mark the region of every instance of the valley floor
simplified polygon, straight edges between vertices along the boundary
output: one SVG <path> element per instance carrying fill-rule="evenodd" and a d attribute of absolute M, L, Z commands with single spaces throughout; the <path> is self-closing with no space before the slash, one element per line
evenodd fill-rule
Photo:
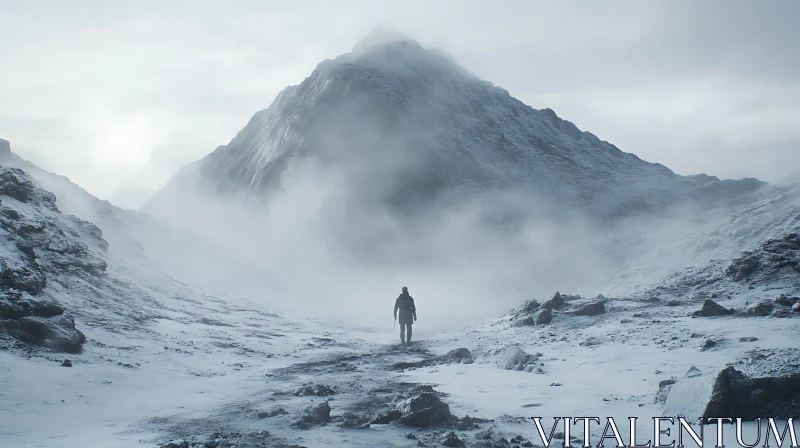
<path fill-rule="evenodd" d="M 792 348 L 800 334 L 798 318 L 724 316 L 711 318 L 690 318 L 698 303 L 669 306 L 631 300 L 611 300 L 606 313 L 594 317 L 558 315 L 550 325 L 514 326 L 506 317 L 432 335 L 421 320 L 414 330 L 418 340 L 407 347 L 399 346 L 396 332 L 360 330 L 260 311 L 258 307 L 211 300 L 201 307 L 169 312 L 136 331 L 83 326 L 88 338 L 82 354 L 68 356 L 73 367 L 61 367 L 64 356 L 12 346 L 0 352 L 0 445 L 18 447 L 157 447 L 182 440 L 213 446 L 401 447 L 408 446 L 440 446 L 441 435 L 452 431 L 469 446 L 500 446 L 518 435 L 535 445 L 542 444 L 530 417 L 540 416 L 548 429 L 553 417 L 580 416 L 614 417 L 624 423 L 632 415 L 648 420 L 665 414 L 664 406 L 654 401 L 660 380 L 682 377 L 692 365 L 710 378 L 743 353 L 754 348 Z M 441 393 L 452 414 L 492 420 L 469 430 L 446 428 L 413 429 L 398 422 L 346 430 L 347 422 L 378 415 L 418 384 L 428 384 Z M 504 350 L 513 345 L 538 356 L 539 373 L 502 369 Z M 333 421 L 301 430 L 296 423 L 306 408 L 328 401 Z M 471 350 L 474 364 L 442 363 L 417 367 L 401 364 L 430 360 L 460 346 Z M 713 348 L 700 350 L 706 338 L 718 342 Z M 476 439 L 476 435 L 491 428 L 490 439 Z M 302 392 L 305 385 L 322 385 L 326 387 Z M 603 427 L 592 429 L 595 445 Z M 583 438 L 576 425 L 573 434 Z"/>

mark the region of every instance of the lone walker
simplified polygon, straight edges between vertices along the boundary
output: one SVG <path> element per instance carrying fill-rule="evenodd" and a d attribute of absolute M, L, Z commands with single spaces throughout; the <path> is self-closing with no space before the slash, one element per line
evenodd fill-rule
<path fill-rule="evenodd" d="M 396 300 L 394 308 L 394 317 L 397 321 L 398 309 L 400 312 L 400 316 L 399 320 L 400 328 L 400 338 L 402 344 L 407 345 L 411 342 L 413 321 L 417 320 L 416 310 L 413 298 L 408 294 L 408 288 L 404 286 L 402 292 Z M 405 336 L 406 330 L 407 325 L 407 340 Z"/>

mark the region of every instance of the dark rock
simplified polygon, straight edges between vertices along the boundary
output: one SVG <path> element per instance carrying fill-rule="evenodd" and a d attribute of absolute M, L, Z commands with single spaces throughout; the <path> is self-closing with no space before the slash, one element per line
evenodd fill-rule
<path fill-rule="evenodd" d="M 718 344 L 717 342 L 711 339 L 706 339 L 703 343 L 700 348 L 701 352 L 712 348 L 717 346 Z"/>
<path fill-rule="evenodd" d="M 551 383 L 550 386 L 559 387 L 557 386 L 562 386 L 562 384 L 560 383 Z"/>
<path fill-rule="evenodd" d="M 3 167 L 0 171 L 0 195 L 6 195 L 20 202 L 27 203 L 34 191 L 35 187 L 32 182 L 28 180 L 24 172 L 20 169 Z"/>
<path fill-rule="evenodd" d="M 533 320 L 536 325 L 542 325 L 549 324 L 552 320 L 552 311 L 548 308 L 543 308 L 534 315 Z"/>
<path fill-rule="evenodd" d="M 529 441 L 525 440 L 527 441 L 523 441 L 520 446 L 525 448 L 534 447 L 533 443 Z"/>
<path fill-rule="evenodd" d="M 685 375 L 685 378 L 693 378 L 702 375 L 702 373 L 697 367 L 693 366 L 691 366 L 688 370 Z"/>
<path fill-rule="evenodd" d="M 800 303 L 795 303 L 792 307 L 792 312 L 796 313 L 800 313 Z"/>
<path fill-rule="evenodd" d="M 67 359 L 66 359 L 62 362 L 61 366 L 64 367 L 73 367 L 71 360 Z"/>
<path fill-rule="evenodd" d="M 64 314 L 48 318 L 33 316 L 28 316 L 17 319 L 0 321 L 0 327 L 21 341 L 49 348 L 58 351 L 77 353 L 81 351 L 82 345 L 86 339 L 84 334 L 75 328 L 74 320 L 71 316 Z"/>
<path fill-rule="evenodd" d="M 772 312 L 775 307 L 775 303 L 768 301 L 763 301 L 745 310 L 746 314 L 750 315 L 759 316 L 769 316 Z"/>
<path fill-rule="evenodd" d="M 691 333 L 690 336 L 690 338 L 700 338 L 704 336 L 703 334 L 699 333 Z"/>
<path fill-rule="evenodd" d="M 457 436 L 454 432 L 450 432 L 443 437 L 440 442 L 443 446 L 450 447 L 462 447 L 466 444 L 460 439 Z"/>
<path fill-rule="evenodd" d="M 523 312 L 528 313 L 532 313 L 538 310 L 540 306 L 540 304 L 535 300 L 529 300 L 523 305 L 522 310 Z"/>
<path fill-rule="evenodd" d="M 739 340 L 741 342 L 754 342 L 758 340 L 758 338 L 756 337 L 740 337 Z"/>
<path fill-rule="evenodd" d="M 182 441 L 180 442 L 171 442 L 160 446 L 159 448 L 190 448 L 190 443 L 187 441 Z"/>
<path fill-rule="evenodd" d="M 277 416 L 284 415 L 288 414 L 288 413 L 285 409 L 281 408 L 277 408 L 277 409 L 259 412 L 256 416 L 260 419 L 272 418 Z"/>
<path fill-rule="evenodd" d="M 473 429 L 477 427 L 477 424 L 488 423 L 492 420 L 488 420 L 479 418 L 473 418 L 468 415 L 456 421 L 456 429 L 464 431 Z"/>
<path fill-rule="evenodd" d="M 795 297 L 784 294 L 781 294 L 773 300 L 775 304 L 779 305 L 784 306 L 792 307 L 793 306 L 800 301 L 800 297 Z"/>
<path fill-rule="evenodd" d="M 728 366 L 719 373 L 715 381 L 710 399 L 704 410 L 703 417 L 709 418 L 737 416 L 747 421 L 766 416 L 784 420 L 798 417 L 798 397 L 800 397 L 800 370 L 784 375 L 753 378 L 747 376 L 732 366 Z"/>
<path fill-rule="evenodd" d="M 579 343 L 580 346 L 591 346 L 600 345 L 602 342 L 596 338 L 592 337 L 591 337 Z"/>
<path fill-rule="evenodd" d="M 666 301 L 666 306 L 674 307 L 676 306 L 680 306 L 681 304 L 681 302 L 677 300 L 671 300 L 667 302 Z"/>
<path fill-rule="evenodd" d="M 492 429 L 486 429 L 488 430 L 481 431 L 477 433 L 476 433 L 474 437 L 478 440 L 490 440 L 492 437 L 493 433 Z"/>
<path fill-rule="evenodd" d="M 338 426 L 345 429 L 368 429 L 370 426 L 370 418 L 366 416 L 360 415 L 350 412 L 346 412 L 338 418 L 341 422 Z"/>
<path fill-rule="evenodd" d="M 596 303 L 587 304 L 580 307 L 576 310 L 571 312 L 571 314 L 579 316 L 595 316 L 603 314 L 606 312 L 604 304 L 604 300 Z"/>
<path fill-rule="evenodd" d="M 711 300 L 706 299 L 703 304 L 702 308 L 699 310 L 694 312 L 692 316 L 699 317 L 703 317 L 720 316 L 733 314 L 734 310 L 726 308 L 722 306 Z"/>
<path fill-rule="evenodd" d="M 376 424 L 382 424 L 380 425 L 388 424 L 397 420 L 401 418 L 402 414 L 399 410 L 390 410 L 390 411 L 379 414 L 369 423 Z"/>
<path fill-rule="evenodd" d="M 327 400 L 326 401 L 315 406 L 306 408 L 301 419 L 292 425 L 300 429 L 309 429 L 315 425 L 325 425 L 331 421 L 330 411 L 332 410 Z"/>
<path fill-rule="evenodd" d="M 405 425 L 419 428 L 440 425 L 446 422 L 452 418 L 449 407 L 446 403 L 442 402 L 436 394 L 432 392 L 423 392 L 406 400 L 400 404 L 399 409 L 402 415 L 399 421 Z"/>
<path fill-rule="evenodd" d="M 66 310 L 53 300 L 30 300 L 31 306 L 31 312 L 34 316 L 43 317 L 50 317 L 60 315 Z"/>
<path fill-rule="evenodd" d="M 472 353 L 468 349 L 464 348 L 458 348 L 450 351 L 439 359 L 443 363 L 452 363 L 471 364 L 474 362 Z"/>
<path fill-rule="evenodd" d="M 566 301 L 559 292 L 556 292 L 552 298 L 544 302 L 541 306 L 542 309 L 546 309 L 550 310 L 557 309 L 555 310 L 562 308 L 566 303 Z"/>
<path fill-rule="evenodd" d="M 781 318 L 792 317 L 793 313 L 794 312 L 784 309 L 776 309 L 770 314 L 770 318 L 771 317 Z"/>
<path fill-rule="evenodd" d="M 335 389 L 323 384 L 310 384 L 299 388 L 294 391 L 292 395 L 299 396 L 319 396 L 323 397 L 333 395 L 337 393 Z"/>

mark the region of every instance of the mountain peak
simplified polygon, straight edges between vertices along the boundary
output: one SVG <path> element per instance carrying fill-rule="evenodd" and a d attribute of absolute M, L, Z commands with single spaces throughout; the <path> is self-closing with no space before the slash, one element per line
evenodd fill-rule
<path fill-rule="evenodd" d="M 10 154 L 10 142 L 4 139 L 0 138 L 0 155 L 3 154 Z"/>
<path fill-rule="evenodd" d="M 352 53 L 359 54 L 368 52 L 376 48 L 386 46 L 403 46 L 423 48 L 418 42 L 397 30 L 389 27 L 379 27 L 374 29 L 356 43 L 353 48 Z"/>

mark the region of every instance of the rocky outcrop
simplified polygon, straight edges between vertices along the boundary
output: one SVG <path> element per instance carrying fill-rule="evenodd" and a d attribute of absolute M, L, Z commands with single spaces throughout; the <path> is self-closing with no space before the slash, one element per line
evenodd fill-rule
<path fill-rule="evenodd" d="M 694 317 L 704 317 L 721 316 L 733 314 L 735 310 L 726 308 L 718 304 L 712 300 L 704 300 L 701 310 L 696 311 L 691 315 Z"/>
<path fill-rule="evenodd" d="M 767 240 L 759 246 L 757 250 L 744 252 L 725 269 L 725 275 L 735 281 L 742 281 L 755 282 L 768 281 L 788 275 L 799 277 L 800 271 L 800 233 L 790 233 L 781 238 Z"/>
<path fill-rule="evenodd" d="M 569 313 L 578 316 L 597 316 L 605 313 L 605 300 L 600 300 L 600 301 L 593 303 L 582 305 L 579 308 Z"/>
<path fill-rule="evenodd" d="M 800 414 L 797 403 L 800 399 L 800 349 L 785 349 L 783 350 L 756 350 L 748 352 L 734 364 L 726 367 L 716 377 L 710 398 L 703 414 L 704 417 L 727 417 L 734 416 L 749 420 L 767 416 L 779 419 L 797 418 Z"/>
<path fill-rule="evenodd" d="M 37 187 L 22 170 L 4 167 L 0 168 L 0 249 L 0 331 L 22 342 L 49 348 L 57 351 L 78 352 L 86 339 L 83 333 L 75 327 L 74 319 L 56 299 L 49 295 L 47 286 L 52 282 L 58 283 L 66 277 L 77 277 L 89 283 L 104 274 L 107 263 L 99 256 L 107 249 L 107 244 L 102 238 L 100 230 L 90 223 L 62 215 L 58 209 L 54 195 Z M 92 241 L 92 248 L 87 245 L 86 240 Z"/>

